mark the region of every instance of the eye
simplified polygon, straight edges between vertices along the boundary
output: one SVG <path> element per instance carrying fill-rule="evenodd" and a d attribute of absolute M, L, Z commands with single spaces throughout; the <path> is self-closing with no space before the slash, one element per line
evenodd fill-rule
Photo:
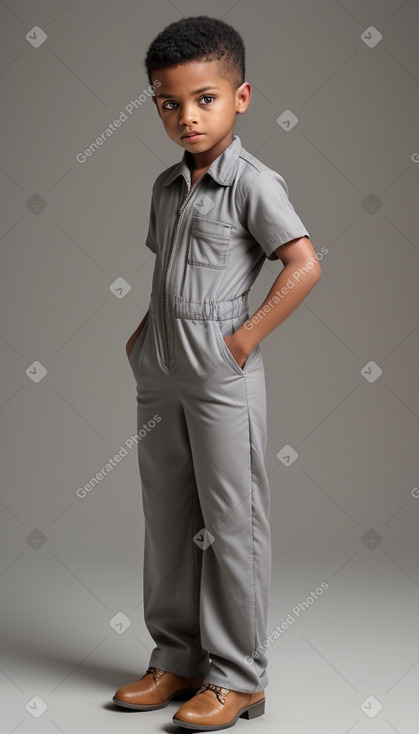
<path fill-rule="evenodd" d="M 175 101 L 171 100 L 169 100 L 162 105 L 163 109 L 174 109 L 171 107 L 166 107 L 167 104 L 178 104 Z"/>
<path fill-rule="evenodd" d="M 200 98 L 202 99 L 211 100 L 215 99 L 215 97 L 211 95 L 204 95 L 204 96 Z"/>

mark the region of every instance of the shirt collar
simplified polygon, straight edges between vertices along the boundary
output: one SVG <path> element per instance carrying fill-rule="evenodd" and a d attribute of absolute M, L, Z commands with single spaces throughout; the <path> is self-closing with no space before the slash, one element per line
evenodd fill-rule
<path fill-rule="evenodd" d="M 235 172 L 235 165 L 240 155 L 242 148 L 240 137 L 234 133 L 233 139 L 229 146 L 212 162 L 206 172 L 218 183 L 224 185 L 230 185 L 233 180 Z M 180 175 L 184 177 L 188 184 L 190 184 L 191 178 L 191 170 L 187 163 L 193 164 L 193 159 L 192 154 L 187 150 L 185 150 L 182 159 L 174 167 L 165 180 L 164 185 L 167 186 L 176 178 Z"/>

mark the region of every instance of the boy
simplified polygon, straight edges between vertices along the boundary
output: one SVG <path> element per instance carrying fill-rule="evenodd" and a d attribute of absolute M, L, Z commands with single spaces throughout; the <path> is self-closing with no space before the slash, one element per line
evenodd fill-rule
<path fill-rule="evenodd" d="M 177 725 L 197 731 L 223 729 L 234 725 L 240 716 L 248 719 L 264 714 L 267 660 L 260 647 L 265 639 L 271 566 L 269 514 L 270 495 L 264 460 L 266 445 L 266 400 L 264 366 L 259 343 L 295 309 L 319 280 L 321 271 L 306 228 L 290 203 L 284 178 L 248 153 L 233 132 L 237 114 L 244 114 L 250 101 L 251 85 L 245 81 L 245 48 L 238 31 L 216 18 L 195 15 L 170 24 L 152 42 L 145 61 L 149 81 L 156 85 L 153 101 L 168 136 L 185 150 L 181 161 L 161 173 L 154 183 L 146 244 L 156 256 L 149 310 L 127 344 L 127 355 L 137 383 L 137 426 L 145 429 L 138 450 L 145 528 L 144 561 L 144 613 L 146 626 L 155 642 L 146 673 L 137 681 L 118 689 L 113 699 L 116 704 L 138 710 L 162 709 L 173 696 L 189 696 L 172 717 Z M 285 264 L 254 319 L 249 316 L 248 293 L 266 258 Z M 277 297 L 296 269 L 305 267 L 305 274 L 285 296 Z"/>

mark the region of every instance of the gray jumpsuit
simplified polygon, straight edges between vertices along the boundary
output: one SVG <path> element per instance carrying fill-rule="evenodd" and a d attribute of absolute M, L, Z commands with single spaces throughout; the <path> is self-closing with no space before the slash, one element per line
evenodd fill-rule
<path fill-rule="evenodd" d="M 148 317 L 128 358 L 137 383 L 138 455 L 145 526 L 143 581 L 145 623 L 155 645 L 148 663 L 185 677 L 205 676 L 204 680 L 230 689 L 252 692 L 264 689 L 268 685 L 266 647 L 268 601 L 271 575 L 270 494 L 264 461 L 266 445 L 266 392 L 263 360 L 259 343 L 241 368 L 223 340 L 249 318 L 248 293 L 266 258 L 277 260 L 274 250 L 284 242 L 309 234 L 290 202 L 284 178 L 243 149 L 240 138 L 236 135 L 191 190 L 191 154 L 185 150 L 182 160 L 161 173 L 153 184 L 147 245 L 156 255 Z"/>

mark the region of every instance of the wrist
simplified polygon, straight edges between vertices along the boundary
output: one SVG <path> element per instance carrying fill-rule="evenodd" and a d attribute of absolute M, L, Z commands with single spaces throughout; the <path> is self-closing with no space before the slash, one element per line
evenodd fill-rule
<path fill-rule="evenodd" d="M 239 347 L 243 354 L 246 358 L 253 350 L 259 342 L 254 332 L 254 329 L 246 329 L 243 323 L 234 333 L 231 337 L 236 337 Z"/>

